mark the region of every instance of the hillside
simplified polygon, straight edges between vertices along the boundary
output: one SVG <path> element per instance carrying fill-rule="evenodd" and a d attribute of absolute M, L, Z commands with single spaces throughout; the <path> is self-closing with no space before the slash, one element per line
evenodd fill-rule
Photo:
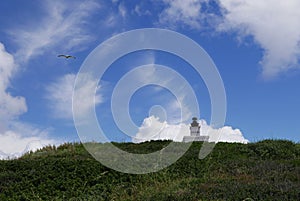
<path fill-rule="evenodd" d="M 212 153 L 202 161 L 198 159 L 201 142 L 195 142 L 184 156 L 173 165 L 156 173 L 141 175 L 124 174 L 107 168 L 99 163 L 86 152 L 82 144 L 65 144 L 58 147 L 49 146 L 33 153 L 29 153 L 18 159 L 5 161 L 0 161 L 0 200 L 274 200 L 300 200 L 300 145 L 289 141 L 281 140 L 265 140 L 260 142 L 247 144 L 240 144 L 218 143 Z M 145 153 L 158 150 L 167 145 L 170 141 L 153 141 L 139 144 L 127 143 L 114 143 L 119 147 L 132 153 Z"/>

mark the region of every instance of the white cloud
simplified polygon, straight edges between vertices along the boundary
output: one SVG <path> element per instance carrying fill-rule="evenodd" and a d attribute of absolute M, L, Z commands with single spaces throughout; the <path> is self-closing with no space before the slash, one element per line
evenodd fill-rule
<path fill-rule="evenodd" d="M 168 70 L 158 71 L 160 67 L 155 66 L 155 56 L 152 52 L 143 59 L 144 63 L 148 64 L 152 64 L 148 68 L 140 70 L 141 71 L 136 71 L 137 76 L 133 76 L 141 83 L 146 83 L 150 80 L 154 80 L 154 84 L 155 83 L 163 87 L 159 87 L 154 88 L 156 93 L 161 91 L 165 87 L 174 95 L 176 96 L 176 99 L 167 100 L 168 95 L 164 96 L 160 93 L 160 98 L 164 100 L 162 105 L 166 105 L 165 110 L 168 112 L 169 116 L 168 120 L 173 123 L 180 122 L 184 122 L 190 120 L 193 116 L 198 115 L 193 112 L 195 110 L 190 107 L 194 105 L 192 100 L 191 102 L 191 98 L 193 98 L 193 91 L 191 87 L 189 82 L 183 77 L 181 78 L 179 73 L 175 73 L 175 71 Z"/>
<path fill-rule="evenodd" d="M 250 142 L 248 140 L 244 138 L 242 133 L 239 129 L 235 129 L 230 126 L 224 126 L 218 129 L 215 129 L 208 125 L 206 121 L 202 119 L 199 123 L 201 126 L 201 133 L 204 135 L 208 135 L 209 137 L 209 141 L 212 142 L 235 142 L 246 143 Z"/>
<path fill-rule="evenodd" d="M 125 18 L 127 14 L 127 12 L 126 8 L 123 3 L 120 3 L 118 7 L 119 13 L 123 18 Z"/>
<path fill-rule="evenodd" d="M 37 142 L 41 142 L 38 144 L 43 144 L 45 145 L 57 143 L 57 141 L 50 139 L 47 137 L 51 129 L 41 129 L 36 126 L 34 126 L 18 121 L 11 121 L 9 127 L 9 129 L 3 132 L 0 136 L 1 140 L 0 144 L 0 150 L 8 154 L 16 153 L 20 154 L 27 151 L 31 150 L 35 150 L 35 146 L 33 145 L 37 145 Z"/>
<path fill-rule="evenodd" d="M 143 141 L 158 140 L 160 139 L 165 140 L 170 139 L 176 141 L 182 141 L 183 137 L 184 136 L 185 136 L 189 133 L 189 129 L 188 125 L 184 124 L 171 125 L 166 122 L 167 121 L 161 122 L 158 118 L 154 116 L 150 116 L 150 117 L 144 119 L 143 123 L 142 124 L 139 128 L 139 130 L 135 137 L 133 137 L 132 141 L 136 143 L 143 142 Z M 183 132 L 178 132 L 181 130 Z"/>
<path fill-rule="evenodd" d="M 150 11 L 149 10 L 144 8 L 144 7 L 141 6 L 143 5 L 135 5 L 134 10 L 133 8 L 133 12 L 137 14 L 139 16 L 145 16 L 143 15 L 147 16 L 146 15 L 150 16 L 152 15 Z"/>
<path fill-rule="evenodd" d="M 1 104 L 0 111 L 0 119 L 12 119 L 16 118 L 20 115 L 26 112 L 27 110 L 26 102 L 24 97 L 18 97 L 20 96 L 15 97 L 11 96 L 12 95 L 7 92 L 5 92 L 1 91 L 0 94 L 1 98 L 0 103 Z"/>
<path fill-rule="evenodd" d="M 115 120 L 120 124 L 125 125 L 124 128 L 132 122 L 127 120 L 129 119 L 129 105 L 128 107 L 130 96 L 138 89 L 143 89 L 143 87 L 154 84 L 157 86 L 146 89 L 148 95 L 151 94 L 151 101 L 158 102 L 161 109 L 155 111 L 161 113 L 162 109 L 166 114 L 168 122 L 175 123 L 188 121 L 194 116 L 198 116 L 198 105 L 195 93 L 187 80 L 176 71 L 166 66 L 165 67 L 155 64 L 155 57 L 153 53 L 151 53 L 141 58 L 145 65 L 137 67 L 125 74 L 114 89 L 112 102 L 112 106 L 115 116 Z M 136 132 L 126 129 L 125 133 L 134 133 Z"/>
<path fill-rule="evenodd" d="M 59 144 L 58 141 L 51 139 L 47 138 L 48 133 L 47 130 L 45 131 L 34 128 L 28 125 L 15 122 L 11 122 L 10 125 L 11 128 L 0 134 L 0 160 L 2 159 L 15 158 L 21 156 L 25 153 L 30 151 L 34 151 L 47 145 Z"/>
<path fill-rule="evenodd" d="M 144 119 L 143 123 L 139 128 L 139 130 L 135 137 L 131 140 L 136 143 L 153 140 L 160 140 L 160 139 L 164 140 L 168 139 L 181 142 L 184 136 L 190 136 L 189 124 L 183 124 L 185 123 L 177 124 L 170 124 L 165 121 L 161 122 L 158 117 L 153 116 Z M 225 126 L 221 128 L 217 129 L 213 129 L 212 127 L 207 124 L 205 120 L 200 120 L 199 124 L 201 125 L 200 135 L 210 135 L 209 142 L 233 142 L 248 143 L 249 141 L 243 137 L 243 135 L 239 129 L 234 129 L 229 126 Z"/>
<path fill-rule="evenodd" d="M 72 102 L 73 92 L 76 75 L 74 74 L 66 74 L 55 82 L 50 84 L 46 89 L 47 93 L 46 98 L 50 101 L 50 106 L 53 112 L 53 116 L 56 118 L 67 119 L 73 119 L 72 110 Z M 88 79 L 80 85 L 77 92 L 81 98 L 80 100 L 73 102 L 75 103 L 74 107 L 81 108 L 78 114 L 85 115 L 90 108 L 94 107 L 94 103 L 97 105 L 101 103 L 103 99 L 99 92 L 101 87 L 97 87 L 97 92 L 95 98 L 95 102 L 88 100 L 90 94 L 94 94 L 95 89 L 94 84 L 91 80 L 92 79 Z"/>
<path fill-rule="evenodd" d="M 55 48 L 61 51 L 68 51 L 76 48 L 77 51 L 82 49 L 82 45 L 92 40 L 91 35 L 86 32 L 87 28 L 87 20 L 91 13 L 100 7 L 96 1 L 88 1 L 80 2 L 80 1 L 69 3 L 65 3 L 61 1 L 54 0 L 45 2 L 46 16 L 32 21 L 38 23 L 32 24 L 24 29 L 16 29 L 9 32 L 13 37 L 19 48 L 16 54 L 18 62 L 26 62 L 32 57 L 41 55 L 50 48 L 57 47 Z"/>
<path fill-rule="evenodd" d="M 24 97 L 17 97 L 13 96 L 7 91 L 10 86 L 10 82 L 14 74 L 18 70 L 18 66 L 15 64 L 14 57 L 6 51 L 4 45 L 0 43 L 0 109 L 0 159 L 12 158 L 19 156 L 28 151 L 37 149 L 38 148 L 45 144 L 52 144 L 56 141 L 47 138 L 47 131 L 36 128 L 24 123 L 18 122 L 18 117 L 23 114 L 27 111 L 27 107 L 26 102 Z"/>
<path fill-rule="evenodd" d="M 72 103 L 73 89 L 76 76 L 77 75 L 71 74 L 67 74 L 60 78 L 55 82 L 50 84 L 46 89 L 47 93 L 46 98 L 50 101 L 50 105 L 52 113 L 56 118 L 69 119 L 73 118 L 72 117 Z"/>
<path fill-rule="evenodd" d="M 175 124 L 179 122 L 185 122 L 189 121 L 192 117 L 197 115 L 193 109 L 193 106 L 196 104 L 191 104 L 191 101 L 188 99 L 191 97 L 190 94 L 187 94 L 183 92 L 188 90 L 186 90 L 187 87 L 183 85 L 177 87 L 180 89 L 181 89 L 182 93 L 177 96 L 177 100 L 170 101 L 168 102 L 167 111 L 170 111 L 170 115 L 172 115 L 173 116 L 168 119 L 170 123 Z"/>
<path fill-rule="evenodd" d="M 166 6 L 160 15 L 159 23 L 176 28 L 182 25 L 186 25 L 190 28 L 200 30 L 204 28 L 212 28 L 219 32 L 237 32 L 242 42 L 244 37 L 252 36 L 254 40 L 263 50 L 263 57 L 260 63 L 262 67 L 262 74 L 264 78 L 272 78 L 291 69 L 299 68 L 300 46 L 300 11 L 300 0 L 281 1 L 267 0 L 263 1 L 259 0 L 218 0 L 217 2 L 221 9 L 222 16 L 211 11 L 217 9 L 211 7 L 208 0 L 189 0 L 185 1 L 175 0 L 162 0 Z M 207 8 L 203 9 L 203 3 Z"/>
<path fill-rule="evenodd" d="M 4 46 L 1 42 L 0 45 L 0 98 L 1 96 L 0 103 L 0 133 L 7 128 L 7 126 L 8 122 L 15 119 L 20 115 L 26 112 L 27 110 L 26 102 L 24 97 L 15 97 L 11 95 L 8 91 L 8 89 L 10 86 L 10 82 L 14 73 L 18 70 L 16 64 L 15 64 L 13 56 L 7 52 L 6 51 Z"/>
<path fill-rule="evenodd" d="M 202 13 L 201 12 L 201 4 L 202 2 L 206 2 L 206 0 L 163 0 L 163 1 L 167 6 L 167 7 L 161 14 L 159 19 L 161 24 L 164 24 L 170 26 L 179 26 L 177 25 L 183 23 L 193 28 L 200 28 L 202 23 L 203 17 Z"/>
<path fill-rule="evenodd" d="M 299 67 L 298 64 L 300 53 L 300 11 L 299 13 L 300 5 L 300 1 L 298 0 L 281 1 L 267 0 L 263 1 L 259 0 L 219 0 L 220 4 L 224 10 L 224 22 L 220 25 L 220 29 L 223 31 L 237 30 L 242 36 L 252 35 L 254 39 L 264 50 L 264 56 L 261 62 L 263 69 L 263 76 L 267 78 L 275 76 L 280 73 L 288 70 L 297 66 Z"/>

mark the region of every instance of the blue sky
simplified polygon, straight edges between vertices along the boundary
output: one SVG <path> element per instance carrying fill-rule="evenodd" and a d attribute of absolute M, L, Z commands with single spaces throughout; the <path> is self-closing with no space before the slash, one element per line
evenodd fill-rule
<path fill-rule="evenodd" d="M 279 1 L 267 0 L 263 2 L 259 0 L 188 0 L 184 1 L 174 0 L 126 1 L 117 0 L 107 1 L 30 1 L 12 0 L 0 2 L 0 104 L 0 153 L 11 156 L 45 144 L 57 144 L 67 141 L 79 141 L 72 115 L 72 95 L 75 78 L 83 62 L 93 49 L 106 40 L 122 32 L 144 28 L 160 28 L 176 31 L 194 40 L 208 53 L 214 62 L 224 83 L 227 101 L 227 112 L 224 130 L 224 140 L 243 141 L 247 139 L 252 142 L 264 139 L 288 139 L 298 142 L 300 134 L 300 92 L 298 88 L 300 81 L 299 61 L 300 55 L 300 15 L 299 11 L 300 5 L 299 0 Z M 113 119 L 111 111 L 111 95 L 117 82 L 128 72 L 138 66 L 149 64 L 160 64 L 172 68 L 185 78 L 195 92 L 199 103 L 201 124 L 208 129 L 211 115 L 211 105 L 208 91 L 202 79 L 187 62 L 173 55 L 159 51 L 150 50 L 130 53 L 114 62 L 101 79 L 96 93 L 96 105 L 97 117 L 109 139 L 115 141 L 131 141 L 131 137 L 121 133 Z M 167 138 L 172 138 L 169 133 L 176 128 L 176 119 L 180 114 L 179 105 L 174 96 L 168 90 L 158 86 L 148 86 L 138 90 L 133 95 L 129 105 L 131 117 L 139 130 L 133 136 L 146 136 L 154 132 L 157 127 L 166 126 L 167 130 L 160 134 Z M 57 58 L 57 54 L 70 54 L 76 56 L 76 59 Z M 188 125 L 191 114 L 182 114 L 187 116 L 182 123 Z M 161 105 L 165 110 L 165 114 L 155 105 Z M 168 75 L 159 79 L 169 80 Z M 153 122 L 152 128 L 148 122 Z M 83 105 L 88 108 L 93 106 Z M 192 112 L 193 108 L 187 108 Z"/>

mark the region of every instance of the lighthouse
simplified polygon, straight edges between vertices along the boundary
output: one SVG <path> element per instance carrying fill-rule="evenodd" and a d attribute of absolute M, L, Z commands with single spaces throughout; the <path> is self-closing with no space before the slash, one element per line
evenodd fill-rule
<path fill-rule="evenodd" d="M 197 120 L 197 117 L 193 117 L 192 119 L 192 123 L 190 125 L 190 136 L 184 136 L 183 138 L 183 142 L 201 141 L 208 141 L 209 137 L 209 136 L 200 135 L 200 130 L 201 126 L 199 124 Z"/>
<path fill-rule="evenodd" d="M 194 117 L 193 116 L 192 121 L 190 128 L 190 135 L 196 137 L 196 136 L 200 136 L 200 127 L 198 121 L 197 123 L 197 119 L 198 118 Z"/>

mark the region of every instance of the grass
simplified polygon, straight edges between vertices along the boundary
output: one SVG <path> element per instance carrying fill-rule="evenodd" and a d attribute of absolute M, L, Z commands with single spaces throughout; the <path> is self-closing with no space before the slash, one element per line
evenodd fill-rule
<path fill-rule="evenodd" d="M 284 140 L 265 140 L 256 143 L 244 144 L 232 143 L 218 143 L 212 152 L 203 160 L 197 159 L 202 142 L 194 142 L 188 152 L 174 164 L 158 172 L 143 175 L 125 174 L 107 168 L 94 159 L 84 148 L 82 144 L 76 143 L 64 144 L 58 147 L 48 146 L 35 152 L 28 153 L 19 159 L 0 161 L 0 200 L 144 200 L 255 200 L 299 200 L 300 196 L 300 144 Z M 134 153 L 149 153 L 159 150 L 167 145 L 171 141 L 153 141 L 139 144 L 127 143 L 114 143 L 121 149 Z"/>

